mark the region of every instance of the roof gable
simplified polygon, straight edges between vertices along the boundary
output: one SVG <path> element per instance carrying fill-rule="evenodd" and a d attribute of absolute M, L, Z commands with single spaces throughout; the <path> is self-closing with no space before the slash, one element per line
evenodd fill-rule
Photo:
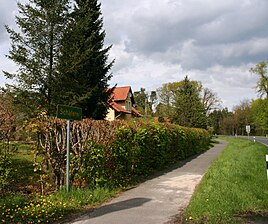
<path fill-rule="evenodd" d="M 128 97 L 128 93 L 131 92 L 132 94 L 131 88 L 130 86 L 126 86 L 124 87 L 115 87 L 112 93 L 111 94 L 111 99 L 115 101 L 125 101 Z"/>
<path fill-rule="evenodd" d="M 128 111 L 121 106 L 115 102 L 111 102 L 110 105 L 112 108 L 118 112 L 128 113 L 132 113 Z"/>

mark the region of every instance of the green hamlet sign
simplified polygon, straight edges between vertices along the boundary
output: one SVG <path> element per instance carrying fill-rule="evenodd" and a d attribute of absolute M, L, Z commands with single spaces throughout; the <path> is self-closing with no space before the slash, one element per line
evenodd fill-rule
<path fill-rule="evenodd" d="M 74 107 L 63 105 L 57 105 L 57 118 L 59 118 L 71 120 L 81 120 L 82 116 L 82 109 L 80 108 Z"/>
<path fill-rule="evenodd" d="M 82 109 L 80 108 L 63 105 L 57 105 L 57 115 L 56 113 L 57 118 L 66 119 L 67 119 L 67 130 L 66 147 L 67 145 L 66 154 L 67 154 L 66 159 L 66 189 L 68 193 L 70 190 L 70 185 L 69 181 L 70 177 L 70 170 L 69 172 L 70 166 L 70 122 L 71 124 L 70 120 L 81 120 L 82 116 Z"/>

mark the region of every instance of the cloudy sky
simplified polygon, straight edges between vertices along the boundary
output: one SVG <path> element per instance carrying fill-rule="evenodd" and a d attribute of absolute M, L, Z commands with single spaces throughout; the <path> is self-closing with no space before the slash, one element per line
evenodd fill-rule
<path fill-rule="evenodd" d="M 257 98 L 255 88 L 258 77 L 248 70 L 257 63 L 268 59 L 268 12 L 268 0 L 262 0 L 100 0 L 104 19 L 104 28 L 106 32 L 106 45 L 113 45 L 110 54 L 111 59 L 116 59 L 112 70 L 113 76 L 111 85 L 117 84 L 118 86 L 131 85 L 134 92 L 142 87 L 148 91 L 157 89 L 165 83 L 181 81 L 187 74 L 191 80 L 201 81 L 204 87 L 208 87 L 218 94 L 222 101 L 222 105 L 231 109 L 245 99 Z M 0 0 L 1 4 L 0 13 L 0 70 L 2 70 L 15 71 L 16 67 L 9 61 L 5 57 L 10 47 L 9 38 L 4 29 L 3 24 L 14 26 L 14 16 L 16 12 L 16 0 Z M 1 71 L 0 72 L 0 84 L 3 85 L 6 81 Z"/>

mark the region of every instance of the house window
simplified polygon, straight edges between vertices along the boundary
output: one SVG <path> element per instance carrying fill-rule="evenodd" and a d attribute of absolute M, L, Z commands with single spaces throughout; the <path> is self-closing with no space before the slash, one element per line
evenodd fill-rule
<path fill-rule="evenodd" d="M 131 112 L 131 106 L 132 108 L 131 104 L 131 101 L 126 101 L 126 110 L 130 112 Z"/>

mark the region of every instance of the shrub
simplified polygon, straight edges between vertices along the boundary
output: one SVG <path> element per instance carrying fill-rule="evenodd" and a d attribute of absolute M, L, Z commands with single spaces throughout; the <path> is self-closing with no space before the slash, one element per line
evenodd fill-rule
<path fill-rule="evenodd" d="M 131 122 L 117 121 L 112 122 L 104 121 L 87 120 L 72 122 L 71 127 L 70 147 L 71 161 L 70 167 L 71 171 L 71 181 L 82 182 L 92 185 L 97 186 L 109 184 L 116 185 L 127 185 L 134 177 L 149 174 L 154 170 L 159 170 L 174 162 L 204 151 L 208 148 L 210 140 L 210 136 L 208 132 L 200 129 L 186 128 L 173 124 L 146 122 L 136 120 Z M 49 118 L 44 116 L 33 121 L 29 126 L 36 135 L 35 139 L 38 140 L 37 148 L 37 152 L 43 155 L 44 160 L 42 164 L 47 165 L 40 168 L 46 168 L 45 172 L 51 171 L 54 175 L 55 185 L 58 189 L 63 184 L 66 162 L 66 122 L 53 118 Z"/>
<path fill-rule="evenodd" d="M 9 149 L 7 143 L 0 143 L 0 195 L 2 195 L 7 191 L 10 186 L 12 186 L 13 179 L 13 175 L 12 170 L 13 172 L 12 165 L 11 156 L 9 152 Z"/>

